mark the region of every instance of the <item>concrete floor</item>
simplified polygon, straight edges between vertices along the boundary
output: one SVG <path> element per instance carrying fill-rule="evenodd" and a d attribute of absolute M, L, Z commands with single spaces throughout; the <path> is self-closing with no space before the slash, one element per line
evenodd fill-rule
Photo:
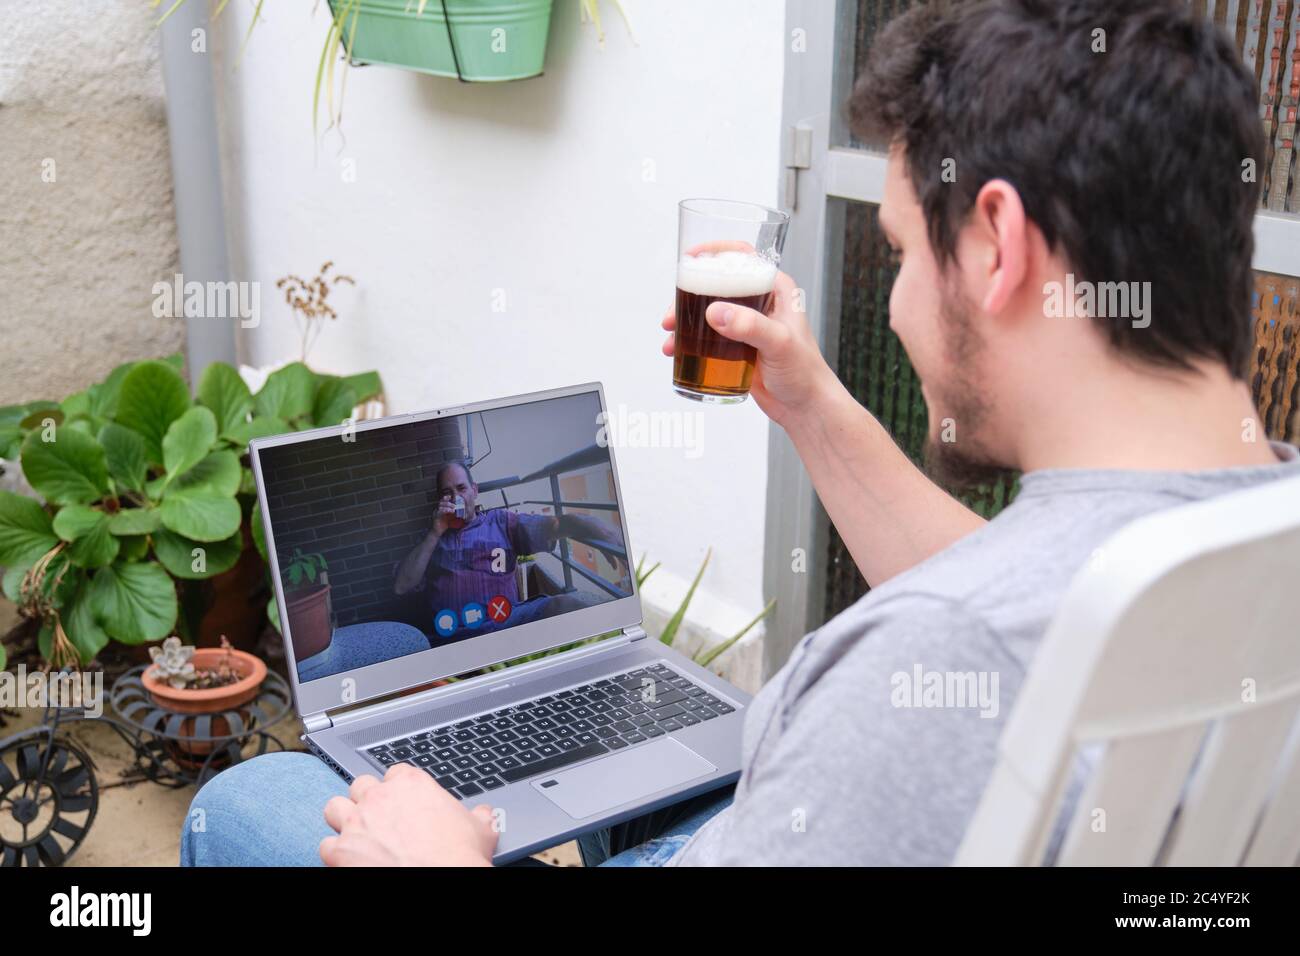
<path fill-rule="evenodd" d="M 110 726 L 96 721 L 84 721 L 72 726 L 67 733 L 90 756 L 95 765 L 100 794 L 98 814 L 83 844 L 69 861 L 68 866 L 177 866 L 180 834 L 195 789 L 191 786 L 170 789 L 143 779 L 134 771 L 131 749 Z M 39 723 L 42 712 L 35 710 L 5 711 L 0 739 Z M 581 866 L 576 843 L 569 843 L 537 855 L 548 863 L 563 866 Z M 289 749 L 298 749 L 301 724 L 293 715 L 272 727 L 271 732 Z"/>

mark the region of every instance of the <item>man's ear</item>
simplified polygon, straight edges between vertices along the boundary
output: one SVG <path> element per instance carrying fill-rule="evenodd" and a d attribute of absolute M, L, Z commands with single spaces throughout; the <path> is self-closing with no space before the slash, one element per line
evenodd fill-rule
<path fill-rule="evenodd" d="M 1004 311 L 1020 292 L 1029 272 L 1029 225 L 1019 193 L 1008 181 L 995 179 L 984 184 L 977 197 L 968 221 L 968 237 L 974 241 L 973 255 L 964 256 L 966 269 L 982 289 L 981 310 L 990 315 L 996 315 Z"/>

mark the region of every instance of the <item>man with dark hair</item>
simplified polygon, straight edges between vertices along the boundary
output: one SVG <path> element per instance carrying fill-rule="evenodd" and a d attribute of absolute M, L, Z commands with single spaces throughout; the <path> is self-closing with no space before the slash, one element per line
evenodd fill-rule
<path fill-rule="evenodd" d="M 786 430 L 872 593 L 801 641 L 784 669 L 755 697 L 746 719 L 744 770 L 730 806 L 698 807 L 661 837 L 619 859 L 688 864 L 945 864 L 952 860 L 995 763 L 997 741 L 1040 642 L 1070 580 L 1111 533 L 1153 511 L 1300 474 L 1297 449 L 1265 440 L 1243 374 L 1250 346 L 1252 227 L 1259 186 L 1242 170 L 1265 154 L 1251 80 L 1217 27 L 1175 0 L 976 0 L 914 7 L 880 34 L 848 107 L 856 131 L 890 143 L 880 222 L 901 263 L 890 301 L 891 320 L 920 378 L 930 417 L 931 461 L 950 480 L 1008 470 L 1024 473 L 1016 502 L 987 523 L 918 471 L 823 361 L 788 276 L 780 276 L 772 315 L 715 302 L 706 317 L 723 336 L 755 346 L 759 358 L 752 394 L 762 410 Z M 333 831 L 319 850 L 326 863 L 488 862 L 495 841 L 483 808 L 471 814 L 413 769 L 398 767 L 383 781 L 361 780 L 325 807 Z M 941 692 L 953 676 L 976 678 L 969 700 L 931 696 L 935 676 Z M 343 788 L 322 768 L 320 796 Z"/>

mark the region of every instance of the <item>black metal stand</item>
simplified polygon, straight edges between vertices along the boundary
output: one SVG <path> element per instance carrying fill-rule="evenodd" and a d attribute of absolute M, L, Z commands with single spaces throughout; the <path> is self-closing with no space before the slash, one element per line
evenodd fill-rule
<path fill-rule="evenodd" d="M 181 714 L 156 705 L 139 679 L 146 666 L 137 666 L 115 681 L 108 695 L 113 714 L 90 717 L 80 709 L 48 707 L 43 724 L 0 740 L 0 866 L 61 866 L 83 842 L 97 812 L 99 790 L 91 757 L 58 731 L 61 725 L 89 719 L 107 722 L 133 750 L 136 769 L 147 779 L 171 789 L 204 782 L 220 771 L 245 759 L 245 750 L 255 742 L 254 756 L 287 748 L 268 729 L 290 713 L 292 697 L 289 687 L 278 675 L 269 672 L 255 699 L 237 708 L 213 714 Z"/>

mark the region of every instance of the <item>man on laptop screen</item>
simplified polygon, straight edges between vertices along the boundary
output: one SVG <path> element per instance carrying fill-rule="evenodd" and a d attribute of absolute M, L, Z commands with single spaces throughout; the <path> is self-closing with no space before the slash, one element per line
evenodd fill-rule
<path fill-rule="evenodd" d="M 439 468 L 436 481 L 437 506 L 431 526 L 398 567 L 394 588 L 398 595 L 424 590 L 429 598 L 430 624 L 438 633 L 452 633 L 451 620 L 437 618 L 447 608 L 470 608 L 471 619 L 460 622 L 483 633 L 505 626 L 528 622 L 590 605 L 601 599 L 597 593 L 577 591 L 539 596 L 521 605 L 516 579 L 518 557 L 551 550 L 560 538 L 583 537 L 615 563 L 621 563 L 618 553 L 619 542 L 611 539 L 609 526 L 578 514 L 531 514 L 500 508 L 478 512 L 479 488 L 471 479 L 469 465 L 454 461 Z"/>
<path fill-rule="evenodd" d="M 599 402 L 589 393 L 263 448 L 259 457 L 299 680 L 309 681 L 553 617 L 630 595 L 631 587 L 608 450 L 600 444 Z"/>

